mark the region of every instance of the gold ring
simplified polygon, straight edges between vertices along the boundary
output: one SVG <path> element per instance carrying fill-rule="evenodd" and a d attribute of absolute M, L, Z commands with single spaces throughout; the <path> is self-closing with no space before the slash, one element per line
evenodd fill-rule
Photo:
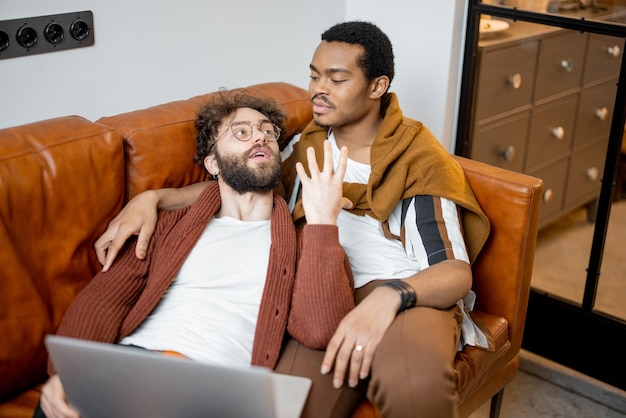
<path fill-rule="evenodd" d="M 355 348 L 355 350 L 361 352 L 363 350 L 363 346 L 359 345 L 356 345 Z"/>

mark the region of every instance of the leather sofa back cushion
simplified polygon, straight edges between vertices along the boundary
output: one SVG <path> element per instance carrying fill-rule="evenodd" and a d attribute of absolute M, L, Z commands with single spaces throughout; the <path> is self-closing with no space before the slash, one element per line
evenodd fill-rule
<path fill-rule="evenodd" d="M 124 179 L 123 142 L 120 134 L 76 116 L 69 116 L 6 129 L 0 130 L 0 331 L 2 341 L 0 348 L 0 399 L 45 377 L 47 356 L 42 341 L 45 334 L 55 332 L 65 311 L 75 296 L 93 276 L 99 267 L 92 245 L 115 214 L 121 210 L 124 194 Z"/>
<path fill-rule="evenodd" d="M 193 164 L 196 145 L 196 134 L 194 122 L 202 105 L 216 96 L 216 92 L 183 100 L 177 101 L 109 117 L 100 118 L 97 122 L 111 127 L 121 132 L 126 143 L 127 175 L 127 200 L 145 190 L 166 187 L 180 187 L 206 179 L 206 172 L 204 168 Z M 254 85 L 244 89 L 253 95 L 274 98 L 286 113 L 285 138 L 290 138 L 296 133 L 300 132 L 312 118 L 311 104 L 306 90 L 286 83 L 277 82 Z"/>

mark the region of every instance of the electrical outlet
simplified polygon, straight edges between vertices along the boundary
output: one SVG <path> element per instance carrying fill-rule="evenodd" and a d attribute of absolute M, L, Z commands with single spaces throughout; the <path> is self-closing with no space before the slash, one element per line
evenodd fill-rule
<path fill-rule="evenodd" d="M 76 12 L 0 21 L 0 59 L 12 58 L 71 49 L 90 46 L 94 44 L 95 40 L 93 21 L 93 13 L 89 11 Z"/>

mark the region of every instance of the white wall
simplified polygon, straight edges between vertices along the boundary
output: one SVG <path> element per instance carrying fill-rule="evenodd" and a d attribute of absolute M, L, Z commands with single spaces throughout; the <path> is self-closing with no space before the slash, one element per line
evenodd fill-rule
<path fill-rule="evenodd" d="M 94 13 L 95 43 L 92 47 L 0 60 L 0 128 L 12 126 L 53 117 L 75 114 L 94 120 L 101 116 L 115 114 L 210 92 L 222 87 L 230 88 L 271 81 L 285 81 L 306 88 L 308 81 L 308 64 L 323 31 L 338 21 L 358 19 L 377 23 L 390 37 L 396 53 L 396 78 L 391 88 L 398 93 L 406 115 L 423 121 L 448 148 L 452 151 L 456 116 L 464 12 L 467 0 L 388 0 L 383 3 L 376 0 L 318 0 L 314 2 L 299 0 L 179 0 L 173 1 L 145 0 L 55 0 L 34 0 L 28 1 L 0 0 L 0 16 L 2 20 L 88 10 Z"/>
<path fill-rule="evenodd" d="M 379 0 L 347 0 L 346 20 L 358 19 L 370 21 L 378 25 L 389 37 L 394 47 L 396 73 L 391 89 L 398 94 L 403 113 L 407 116 L 422 121 L 452 153 L 454 149 L 464 38 L 465 22 L 468 0 L 387 0 L 383 3 Z"/>
<path fill-rule="evenodd" d="M 289 0 L 174 0 L 108 0 L 34 0 L 28 1 L 0 0 L 0 19 L 4 20 L 86 10 L 91 10 L 94 16 L 95 46 L 52 53 L 0 60 L 0 128 L 52 117 L 77 114 L 92 120 L 104 115 L 109 115 L 210 92 L 222 87 L 233 88 L 267 81 L 284 81 L 306 87 L 309 73 L 308 63 L 322 31 L 344 17 L 344 3 L 336 0 L 305 2 Z"/>

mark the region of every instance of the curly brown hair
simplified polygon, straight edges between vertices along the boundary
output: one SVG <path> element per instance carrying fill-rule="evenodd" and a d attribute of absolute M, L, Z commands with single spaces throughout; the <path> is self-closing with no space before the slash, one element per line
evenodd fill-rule
<path fill-rule="evenodd" d="M 250 94 L 245 90 L 220 90 L 214 99 L 203 106 L 196 119 L 195 125 L 197 133 L 196 142 L 196 154 L 194 157 L 194 162 L 202 167 L 205 157 L 214 152 L 214 145 L 219 130 L 224 120 L 240 108 L 251 108 L 265 115 L 269 120 L 280 128 L 282 137 L 284 130 L 283 124 L 285 117 L 284 113 L 279 108 L 275 100 L 271 98 L 254 96 Z"/>

